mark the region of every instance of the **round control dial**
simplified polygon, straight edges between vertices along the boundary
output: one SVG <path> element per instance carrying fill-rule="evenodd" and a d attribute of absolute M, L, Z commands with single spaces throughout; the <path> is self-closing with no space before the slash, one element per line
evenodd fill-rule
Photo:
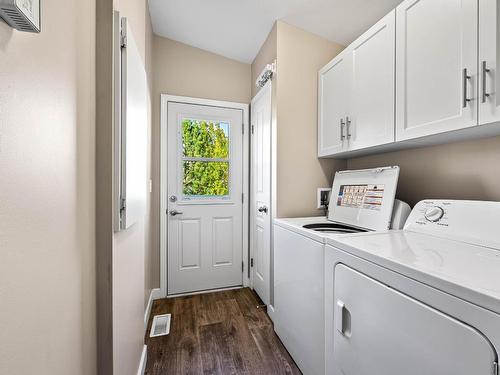
<path fill-rule="evenodd" d="M 431 222 L 436 222 L 440 220 L 443 216 L 444 214 L 444 210 L 440 207 L 436 206 L 432 206 L 434 207 L 431 207 L 426 210 L 424 215 L 426 219 L 427 220 Z"/>

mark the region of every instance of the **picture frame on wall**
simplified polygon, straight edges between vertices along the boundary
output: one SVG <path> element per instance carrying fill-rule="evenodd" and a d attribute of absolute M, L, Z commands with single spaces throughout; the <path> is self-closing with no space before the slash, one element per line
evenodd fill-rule
<path fill-rule="evenodd" d="M 41 0 L 0 0 L 0 16 L 8 25 L 20 31 L 40 33 L 41 29 Z"/>

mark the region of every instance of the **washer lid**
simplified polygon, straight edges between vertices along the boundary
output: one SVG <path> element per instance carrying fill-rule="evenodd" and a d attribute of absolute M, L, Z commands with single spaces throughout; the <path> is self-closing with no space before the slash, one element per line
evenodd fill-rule
<path fill-rule="evenodd" d="M 372 169 L 340 171 L 335 174 L 332 190 L 329 203 L 329 220 L 369 230 L 385 230 L 389 229 L 391 220 L 399 174 L 399 166 L 388 167 Z"/>

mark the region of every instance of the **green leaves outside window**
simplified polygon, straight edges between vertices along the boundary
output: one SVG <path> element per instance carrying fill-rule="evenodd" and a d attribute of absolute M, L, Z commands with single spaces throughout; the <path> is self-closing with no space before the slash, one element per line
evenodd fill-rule
<path fill-rule="evenodd" d="M 229 123 L 204 120 L 188 119 L 182 120 L 183 184 L 182 188 L 184 197 L 223 197 L 229 195 L 230 146 L 229 141 Z"/>

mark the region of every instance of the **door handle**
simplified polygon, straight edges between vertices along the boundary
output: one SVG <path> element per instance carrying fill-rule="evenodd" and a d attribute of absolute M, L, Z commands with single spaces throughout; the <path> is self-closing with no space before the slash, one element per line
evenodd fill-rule
<path fill-rule="evenodd" d="M 340 300 L 338 300 L 336 304 L 335 318 L 336 326 L 337 331 L 341 333 L 342 334 L 344 334 L 343 323 L 343 318 L 345 306 L 344 302 Z"/>
<path fill-rule="evenodd" d="M 486 98 L 490 96 L 490 95 L 486 90 L 486 83 L 487 73 L 491 72 L 489 71 L 491 70 L 487 68 L 487 63 L 488 62 L 484 61 L 482 63 L 482 103 L 484 103 L 486 102 Z"/>
<path fill-rule="evenodd" d="M 472 79 L 471 78 L 471 76 L 469 76 L 467 72 L 467 68 L 464 68 L 463 71 L 463 108 L 465 108 L 467 107 L 467 103 L 471 101 L 471 99 L 469 99 L 467 94 L 468 88 L 468 80 Z"/>
<path fill-rule="evenodd" d="M 334 317 L 335 321 L 335 325 L 338 332 L 347 337 L 351 337 L 351 315 L 347 308 L 346 309 L 345 304 L 342 300 L 337 300 L 335 313 Z"/>
<path fill-rule="evenodd" d="M 184 213 L 176 210 L 170 210 L 169 213 L 170 216 L 175 216 L 183 214 Z"/>
<path fill-rule="evenodd" d="M 266 213 L 267 215 L 268 209 L 266 206 L 262 206 L 258 208 L 258 212 L 262 213 Z"/>

